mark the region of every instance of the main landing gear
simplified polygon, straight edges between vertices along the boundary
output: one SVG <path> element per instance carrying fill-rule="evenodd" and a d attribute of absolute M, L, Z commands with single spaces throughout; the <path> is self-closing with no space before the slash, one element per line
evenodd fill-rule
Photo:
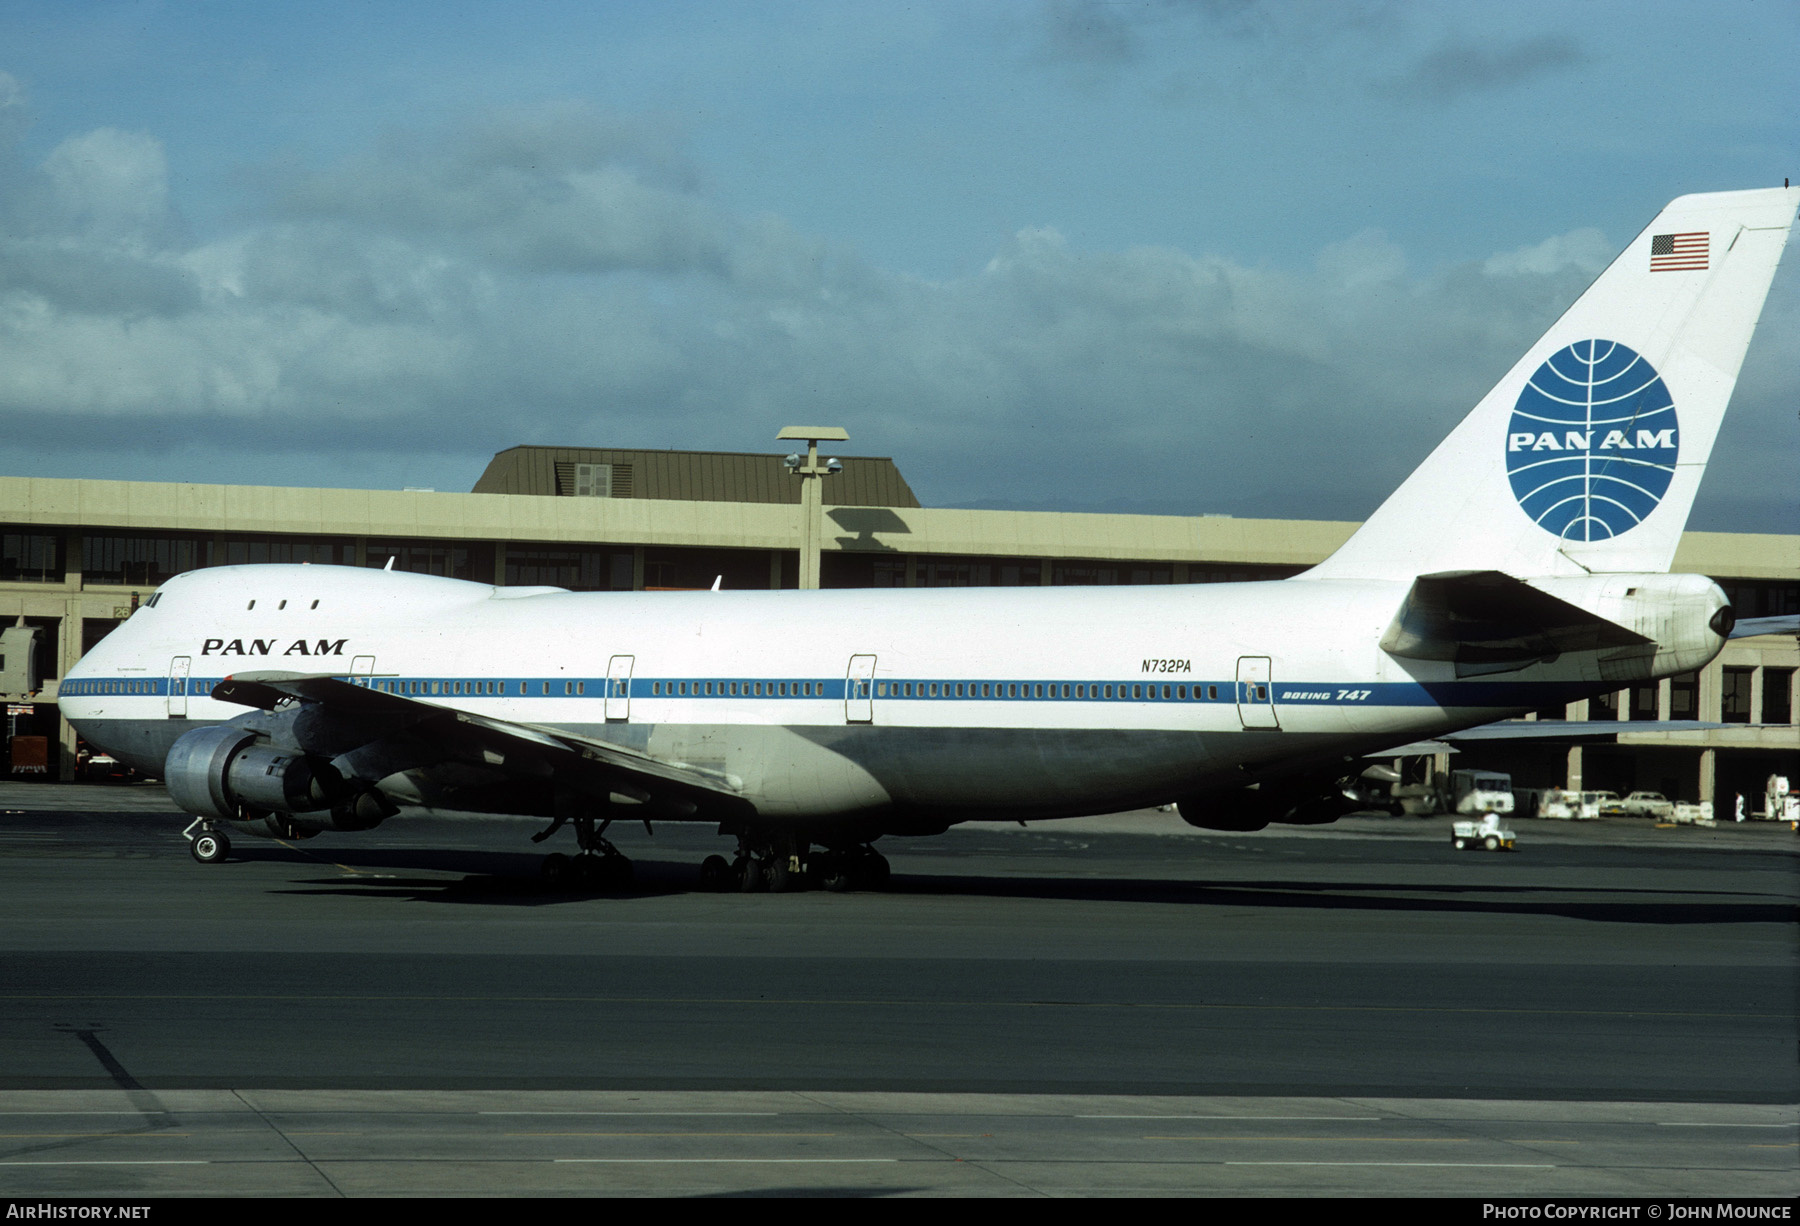
<path fill-rule="evenodd" d="M 216 830 L 205 819 L 197 818 L 182 832 L 190 841 L 190 853 L 195 861 L 204 864 L 223 862 L 230 854 L 231 844 L 227 836 Z"/>
<path fill-rule="evenodd" d="M 719 855 L 707 856 L 700 869 L 702 888 L 715 892 L 782 893 L 817 886 L 836 893 L 856 889 L 883 889 L 890 878 L 890 867 L 886 858 L 866 844 L 812 850 L 807 843 L 789 836 L 740 836 L 738 853 L 732 862 Z"/>
<path fill-rule="evenodd" d="M 613 819 L 608 817 L 596 824 L 593 810 L 587 809 L 571 813 L 560 808 L 551 826 L 531 837 L 534 842 L 541 842 L 570 820 L 574 824 L 580 851 L 573 857 L 558 852 L 546 856 L 540 868 L 543 879 L 551 888 L 569 890 L 620 889 L 629 885 L 633 876 L 633 863 L 602 835 Z"/>

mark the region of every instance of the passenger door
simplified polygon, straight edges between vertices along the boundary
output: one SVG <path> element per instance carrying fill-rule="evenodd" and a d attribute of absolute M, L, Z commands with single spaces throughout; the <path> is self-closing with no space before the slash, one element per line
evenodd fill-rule
<path fill-rule="evenodd" d="M 605 700 L 605 717 L 608 722 L 628 722 L 630 705 L 630 684 L 636 658 L 631 655 L 614 655 L 609 661 Z"/>
<path fill-rule="evenodd" d="M 875 655 L 854 655 L 849 660 L 846 676 L 845 699 L 845 718 L 847 723 L 873 723 L 873 678 L 877 659 Z"/>
<path fill-rule="evenodd" d="M 1270 657 L 1240 657 L 1238 661 L 1236 693 L 1238 711 L 1242 727 L 1247 730 L 1280 730 L 1273 701 L 1272 664 Z"/>
<path fill-rule="evenodd" d="M 186 718 L 188 690 L 191 667 L 191 656 L 177 656 L 172 659 L 169 672 L 169 682 L 167 700 L 167 714 L 169 718 Z"/>

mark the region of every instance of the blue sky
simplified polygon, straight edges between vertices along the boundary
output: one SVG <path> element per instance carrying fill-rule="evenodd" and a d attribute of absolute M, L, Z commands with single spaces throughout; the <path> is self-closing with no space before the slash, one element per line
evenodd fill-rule
<path fill-rule="evenodd" d="M 843 424 L 853 453 L 894 455 L 925 502 L 1353 518 L 1366 515 L 1663 203 L 1684 192 L 1771 185 L 1800 172 L 1800 4 L 1500 4 L 1203 2 L 446 4 L 0 3 L 0 406 L 9 473 L 279 484 L 468 489 L 492 452 L 520 442 L 771 451 L 785 423 Z M 1791 257 L 1779 276 L 1692 523 L 1705 528 L 1800 532 L 1800 276 Z"/>

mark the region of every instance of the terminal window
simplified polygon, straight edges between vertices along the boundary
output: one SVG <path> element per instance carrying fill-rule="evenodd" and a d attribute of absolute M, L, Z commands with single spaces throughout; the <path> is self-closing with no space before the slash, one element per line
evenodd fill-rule
<path fill-rule="evenodd" d="M 58 534 L 19 532 L 0 533 L 0 581 L 61 581 L 64 576 L 62 537 Z"/>
<path fill-rule="evenodd" d="M 1765 724 L 1787 724 L 1793 722 L 1793 688 L 1795 669 L 1764 667 L 1761 722 Z"/>
<path fill-rule="evenodd" d="M 82 571 L 88 583 L 155 586 L 178 574 L 199 568 L 208 542 L 194 537 L 138 535 L 84 535 Z"/>
<path fill-rule="evenodd" d="M 1721 721 L 1728 723 L 1749 723 L 1751 719 L 1751 699 L 1753 668 L 1723 668 L 1721 703 Z"/>
<path fill-rule="evenodd" d="M 612 488 L 613 466 L 609 464 L 590 464 L 576 463 L 574 467 L 574 495 L 580 497 L 612 497 Z"/>

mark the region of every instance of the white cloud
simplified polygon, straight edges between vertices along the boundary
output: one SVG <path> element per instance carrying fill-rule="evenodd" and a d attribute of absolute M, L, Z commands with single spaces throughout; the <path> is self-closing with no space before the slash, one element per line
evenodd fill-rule
<path fill-rule="evenodd" d="M 1495 276 L 1536 275 L 1553 275 L 1568 268 L 1595 276 L 1606 267 L 1616 253 L 1616 249 L 1598 229 L 1584 228 L 1561 235 L 1552 236 L 1539 243 L 1489 257 L 1482 265 L 1484 273 Z"/>
<path fill-rule="evenodd" d="M 170 222 L 167 160 L 161 142 L 148 135 L 103 128 L 64 140 L 44 161 L 41 171 L 55 220 L 71 230 L 118 241 L 150 241 L 163 237 Z"/>
<path fill-rule="evenodd" d="M 1273 271 L 1163 246 L 1084 251 L 1050 226 L 1019 230 L 975 276 L 932 283 L 871 267 L 852 250 L 769 217 L 738 217 L 708 197 L 678 151 L 626 123 L 566 107 L 536 120 L 524 113 L 412 140 L 388 155 L 269 175 L 266 216 L 221 239 L 186 244 L 172 225 L 162 147 L 151 138 L 104 130 L 63 142 L 28 183 L 34 237 L 0 242 L 0 411 L 23 444 L 47 451 L 107 437 L 123 450 L 205 438 L 214 480 L 219 446 L 293 457 L 282 473 L 232 472 L 232 480 L 333 480 L 332 455 L 454 453 L 473 475 L 489 452 L 523 441 L 713 448 L 769 447 L 777 427 L 799 419 L 845 423 L 859 451 L 896 453 L 926 500 L 1110 501 L 1119 497 L 1245 514 L 1365 514 L 1567 304 L 1611 253 L 1597 231 L 1577 231 L 1483 260 L 1421 273 L 1381 231 L 1362 231 L 1320 250 L 1312 272 Z"/>

